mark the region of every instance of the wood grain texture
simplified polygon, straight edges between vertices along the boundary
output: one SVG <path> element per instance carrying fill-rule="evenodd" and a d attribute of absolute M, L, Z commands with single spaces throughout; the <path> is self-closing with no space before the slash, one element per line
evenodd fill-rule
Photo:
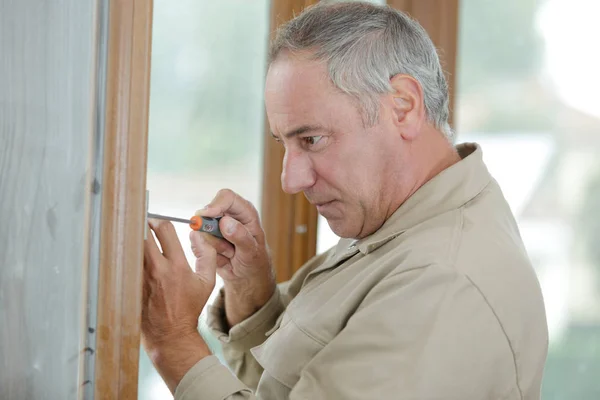
<path fill-rule="evenodd" d="M 84 347 L 88 252 L 91 161 L 93 150 L 95 51 L 96 0 L 66 0 L 59 2 L 40 0 L 0 1 L 0 220 L 2 227 L 0 231 L 0 399 L 77 399 L 80 395 Z"/>
<path fill-rule="evenodd" d="M 100 242 L 100 265 L 99 272 L 95 380 L 95 399 L 137 399 L 143 259 L 143 242 L 145 223 L 145 197 L 151 37 L 152 0 L 110 0 L 107 82 L 106 93 L 106 126 L 104 148 L 104 163 L 102 201 L 102 222 Z"/>
<path fill-rule="evenodd" d="M 283 192 L 280 179 L 284 154 L 283 148 L 271 138 L 267 121 L 266 137 L 264 143 L 264 158 L 263 187 L 261 217 L 267 240 L 271 250 L 278 283 L 290 279 L 294 272 L 316 253 L 317 219 L 317 213 L 315 207 L 310 204 L 302 194 L 290 195 Z M 272 36 L 279 25 L 291 19 L 309 5 L 316 4 L 317 0 L 278 0 L 271 3 L 271 24 Z"/>
<path fill-rule="evenodd" d="M 458 33 L 459 0 L 388 0 L 388 5 L 409 14 L 423 26 L 430 36 L 433 42 L 436 47 L 449 84 L 450 116 L 450 124 L 452 125 L 455 97 L 456 75 L 456 65 Z"/>

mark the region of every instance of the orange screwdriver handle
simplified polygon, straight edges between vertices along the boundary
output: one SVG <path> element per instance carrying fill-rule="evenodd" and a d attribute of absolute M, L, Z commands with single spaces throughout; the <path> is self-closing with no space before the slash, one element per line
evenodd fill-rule
<path fill-rule="evenodd" d="M 189 225 L 191 229 L 198 231 L 205 232 L 217 237 L 223 238 L 222 234 L 219 227 L 219 222 L 222 217 L 215 217 L 217 218 L 208 217 L 194 216 L 190 218 L 191 222 Z"/>

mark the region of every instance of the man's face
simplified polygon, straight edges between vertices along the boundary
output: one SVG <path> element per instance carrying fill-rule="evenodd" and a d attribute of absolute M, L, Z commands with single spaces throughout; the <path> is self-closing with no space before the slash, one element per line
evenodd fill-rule
<path fill-rule="evenodd" d="M 390 166 L 402 162 L 402 143 L 389 110 L 381 106 L 379 122 L 371 127 L 365 129 L 360 109 L 354 99 L 335 88 L 330 81 L 325 64 L 302 58 L 281 55 L 270 67 L 267 77 L 265 92 L 266 111 L 273 136 L 285 146 L 285 154 L 281 179 L 283 190 L 292 194 L 303 192 L 307 198 L 327 220 L 332 230 L 341 237 L 362 238 L 376 231 L 394 210 L 389 210 L 393 202 L 394 185 L 401 185 L 401 177 L 391 172 Z"/>

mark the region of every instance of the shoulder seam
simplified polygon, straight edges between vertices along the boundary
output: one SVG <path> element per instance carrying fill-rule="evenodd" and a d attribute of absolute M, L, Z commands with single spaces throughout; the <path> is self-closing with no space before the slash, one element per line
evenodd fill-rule
<path fill-rule="evenodd" d="M 519 371 L 516 359 L 516 354 L 512 344 L 504 327 L 497 314 L 492 306 L 484 294 L 471 278 L 468 275 L 460 273 L 459 275 L 461 275 L 465 277 L 473 287 L 480 295 L 487 306 L 494 316 L 506 340 L 511 351 L 514 364 L 515 372 L 515 376 L 516 384 L 519 394 L 521 400 L 523 399 L 523 394 L 522 390 L 520 386 L 519 377 Z"/>
<path fill-rule="evenodd" d="M 520 399 L 523 400 L 523 394 L 519 380 L 519 370 L 516 358 L 516 353 L 505 329 L 499 317 L 485 295 L 471 278 L 471 277 L 455 268 L 456 273 L 464 277 L 478 292 L 487 306 L 494 316 L 507 342 L 512 354 L 514 365 L 516 385 L 519 393 Z M 478 192 L 478 194 L 472 199 L 464 203 L 459 209 L 460 214 L 459 227 L 457 234 L 458 239 L 455 246 L 454 253 L 450 259 L 452 265 L 456 266 L 458 259 L 459 250 L 462 244 L 462 237 L 464 222 L 464 210 L 467 205 L 476 198 L 480 196 L 483 191 L 491 184 L 492 180 L 490 179 Z"/>
<path fill-rule="evenodd" d="M 464 206 L 461 206 L 458 210 L 458 222 L 455 227 L 449 250 L 449 255 L 448 259 L 450 260 L 450 265 L 456 265 L 457 259 L 462 238 L 463 229 L 464 225 Z"/>

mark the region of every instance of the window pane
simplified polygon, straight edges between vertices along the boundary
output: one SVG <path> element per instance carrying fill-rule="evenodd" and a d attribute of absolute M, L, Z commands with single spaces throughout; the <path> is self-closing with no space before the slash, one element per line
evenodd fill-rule
<path fill-rule="evenodd" d="M 459 142 L 476 141 L 482 145 L 484 157 L 491 172 L 499 182 L 517 218 L 522 235 L 541 282 L 545 300 L 550 333 L 550 349 L 545 374 L 542 399 L 600 399 L 600 253 L 597 239 L 600 235 L 600 91 L 600 56 L 596 50 L 600 29 L 596 20 L 600 12 L 600 3 L 595 0 L 497 1 L 461 0 L 457 95 L 455 119 Z"/>
<path fill-rule="evenodd" d="M 149 212 L 187 218 L 211 200 L 220 188 L 230 188 L 244 196 L 260 210 L 264 116 L 263 91 L 268 35 L 269 2 L 265 0 L 243 1 L 236 0 L 204 1 L 181 0 L 177 1 L 154 0 L 154 8 L 148 165 Z M 170 393 L 142 350 L 140 363 L 139 398 L 146 400 L 171 399 Z M 184 224 L 174 224 L 191 266 L 194 261 L 189 244 L 189 227 Z M 200 326 L 201 331 L 218 356 L 220 355 L 216 339 L 209 337 L 202 316 Z"/>

